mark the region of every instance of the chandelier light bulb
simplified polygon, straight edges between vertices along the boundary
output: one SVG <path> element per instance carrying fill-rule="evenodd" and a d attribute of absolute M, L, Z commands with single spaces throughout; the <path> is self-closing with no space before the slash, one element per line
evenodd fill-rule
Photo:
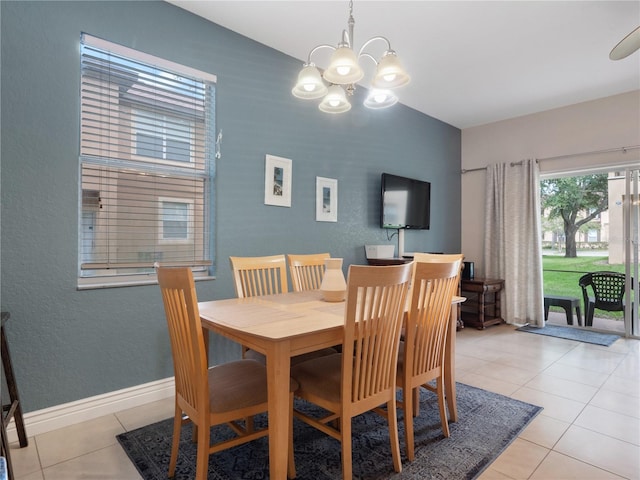
<path fill-rule="evenodd" d="M 378 103 L 382 103 L 387 99 L 387 95 L 383 93 L 378 93 L 379 94 L 375 94 L 373 97 L 377 104 Z"/>
<path fill-rule="evenodd" d="M 371 109 L 381 109 L 390 107 L 398 102 L 398 97 L 390 90 L 371 89 L 364 103 L 364 106 Z"/>

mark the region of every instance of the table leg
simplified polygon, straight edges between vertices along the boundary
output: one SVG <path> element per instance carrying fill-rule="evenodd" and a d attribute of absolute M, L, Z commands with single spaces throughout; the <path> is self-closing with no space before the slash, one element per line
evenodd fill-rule
<path fill-rule="evenodd" d="M 287 476 L 288 442 L 290 416 L 293 414 L 290 410 L 289 398 L 290 382 L 290 347 L 288 341 L 274 343 L 267 352 L 268 400 L 269 446 L 270 478 L 274 480 L 285 480 Z"/>
<path fill-rule="evenodd" d="M 445 388 L 445 394 L 450 422 L 457 422 L 458 418 L 456 397 L 455 374 L 455 352 L 457 305 L 453 304 L 451 310 L 451 315 L 450 324 L 447 335 L 446 342 L 444 374 Z"/>

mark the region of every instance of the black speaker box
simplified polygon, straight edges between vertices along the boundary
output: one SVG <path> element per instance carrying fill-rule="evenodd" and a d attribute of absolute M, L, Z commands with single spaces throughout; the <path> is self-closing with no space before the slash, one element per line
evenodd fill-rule
<path fill-rule="evenodd" d="M 473 279 L 474 277 L 474 262 L 462 262 L 464 263 L 464 267 L 462 271 L 462 279 L 469 280 Z"/>

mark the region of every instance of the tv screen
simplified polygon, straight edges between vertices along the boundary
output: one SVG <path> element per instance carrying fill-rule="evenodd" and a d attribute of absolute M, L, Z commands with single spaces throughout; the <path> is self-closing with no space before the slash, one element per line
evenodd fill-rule
<path fill-rule="evenodd" d="M 394 175 L 383 172 L 381 180 L 381 227 L 395 229 L 430 229 L 430 182 Z"/>

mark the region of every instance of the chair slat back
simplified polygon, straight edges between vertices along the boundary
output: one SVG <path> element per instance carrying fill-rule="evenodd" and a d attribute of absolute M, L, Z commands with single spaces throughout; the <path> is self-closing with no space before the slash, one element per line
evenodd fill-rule
<path fill-rule="evenodd" d="M 316 290 L 320 288 L 324 274 L 325 266 L 325 260 L 330 257 L 330 253 L 320 253 L 316 254 L 288 254 L 287 259 L 289 266 L 293 290 L 296 292 L 311 290 Z"/>
<path fill-rule="evenodd" d="M 238 298 L 250 297 L 284 293 L 288 291 L 286 271 L 286 260 L 284 255 L 276 255 L 272 256 L 250 257 L 230 257 L 230 262 L 234 277 L 234 284 L 236 293 Z"/>
<path fill-rule="evenodd" d="M 464 254 L 436 254 L 416 252 L 413 254 L 414 266 L 414 271 L 413 276 L 415 276 L 415 266 L 418 262 L 425 263 L 446 263 L 451 262 L 460 261 L 460 268 L 462 272 L 464 266 L 463 262 L 464 258 Z M 413 277 L 412 279 L 412 285 L 413 283 Z M 409 294 L 411 295 L 411 289 Z"/>
<path fill-rule="evenodd" d="M 422 375 L 435 369 L 441 368 L 444 363 L 446 338 L 450 323 L 452 300 L 457 291 L 459 282 L 461 257 L 455 261 L 442 263 L 433 263 L 415 262 L 414 275 L 414 281 L 412 288 L 411 306 L 407 318 L 403 364 L 407 374 L 412 377 Z"/>
<path fill-rule="evenodd" d="M 159 267 L 157 271 L 158 281 L 161 291 L 170 338 L 174 368 L 176 394 L 183 409 L 188 415 L 194 418 L 199 415 L 208 415 L 208 392 L 207 361 L 194 281 L 192 272 L 190 268 L 181 268 Z"/>
<path fill-rule="evenodd" d="M 395 388 L 399 341 L 411 271 L 411 264 L 390 266 L 350 266 L 347 283 L 347 294 L 345 314 L 345 334 L 343 346 L 343 357 L 342 394 L 344 399 L 350 397 L 352 404 L 360 403 L 363 407 L 369 409 L 377 406 L 376 399 Z"/>

